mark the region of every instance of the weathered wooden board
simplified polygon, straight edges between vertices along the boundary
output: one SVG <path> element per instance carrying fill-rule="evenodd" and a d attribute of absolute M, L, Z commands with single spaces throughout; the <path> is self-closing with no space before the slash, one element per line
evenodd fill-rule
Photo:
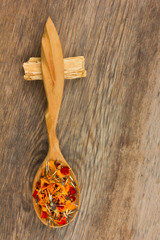
<path fill-rule="evenodd" d="M 1 133 L 0 148 L 0 239 L 33 240 L 53 239 L 58 240 L 123 240 L 160 240 L 160 93 L 160 1 L 156 0 L 141 1 L 133 0 L 91 0 L 71 1 L 67 0 L 49 1 L 30 0 L 26 1 L 1 0 L 0 7 L 0 79 L 1 83 L 0 92 L 0 129 Z M 42 81 L 30 82 L 24 82 L 22 64 L 32 56 L 40 56 L 40 47 L 43 28 L 48 16 L 51 17 L 59 33 L 63 49 L 64 57 L 84 55 L 86 60 L 87 78 L 78 80 L 65 81 L 64 95 L 58 122 L 57 133 L 62 151 L 77 176 L 81 190 L 81 208 L 77 218 L 68 227 L 56 230 L 49 230 L 38 219 L 33 209 L 31 191 L 34 176 L 39 166 L 45 157 L 48 149 L 48 141 L 44 116 L 47 105 Z"/>

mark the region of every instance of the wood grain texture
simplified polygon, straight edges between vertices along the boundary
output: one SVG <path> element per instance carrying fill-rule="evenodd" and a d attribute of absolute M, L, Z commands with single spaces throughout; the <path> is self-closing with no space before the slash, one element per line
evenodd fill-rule
<path fill-rule="evenodd" d="M 66 0 L 52 1 L 24 0 L 20 1 L 2 0 L 0 11 L 0 28 L 1 32 L 0 45 L 0 78 L 1 82 L 0 95 L 0 127 L 1 131 L 0 148 L 1 167 L 0 172 L 0 223 L 0 239 L 46 240 L 113 240 L 129 239 L 140 240 L 159 240 L 160 232 L 160 128 L 159 124 L 160 116 L 160 2 L 156 0 L 134 0 L 106 0 L 72 1 Z M 81 207 L 77 218 L 67 227 L 55 230 L 49 230 L 39 221 L 33 209 L 31 193 L 33 179 L 36 172 L 48 152 L 48 142 L 44 116 L 47 103 L 42 82 L 24 82 L 22 64 L 32 56 L 40 56 L 40 42 L 45 22 L 49 15 L 52 19 L 60 36 L 64 57 L 84 55 L 86 62 L 87 77 L 85 79 L 66 81 L 64 89 L 64 94 L 57 129 L 57 134 L 63 154 L 72 167 L 79 182 L 81 193 Z"/>

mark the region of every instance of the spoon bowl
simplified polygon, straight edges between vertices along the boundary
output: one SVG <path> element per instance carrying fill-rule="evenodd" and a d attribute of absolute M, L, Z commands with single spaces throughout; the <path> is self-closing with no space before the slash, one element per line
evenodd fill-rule
<path fill-rule="evenodd" d="M 78 182 L 72 170 L 69 165 L 64 158 L 61 152 L 56 152 L 55 155 L 55 157 L 50 158 L 48 154 L 45 159 L 39 168 L 36 174 L 33 182 L 32 193 L 33 195 L 35 188 L 36 190 L 36 183 L 39 181 L 41 174 L 42 169 L 44 169 L 46 165 L 46 161 L 47 162 L 58 159 L 58 162 L 62 164 L 64 166 L 68 166 L 70 169 L 70 175 L 73 179 L 76 184 L 76 192 L 77 190 L 76 197 L 76 205 L 78 205 L 77 210 L 76 212 L 72 214 L 72 218 L 69 219 L 71 220 L 64 225 L 57 225 L 53 227 L 56 228 L 60 228 L 65 226 L 72 222 L 76 216 L 78 212 L 80 203 L 80 191 L 79 187 Z M 33 199 L 33 203 L 35 211 L 38 217 L 43 223 L 43 224 L 48 225 L 48 221 L 46 219 L 42 219 L 41 216 L 41 211 L 40 207 L 36 203 L 35 199 Z"/>

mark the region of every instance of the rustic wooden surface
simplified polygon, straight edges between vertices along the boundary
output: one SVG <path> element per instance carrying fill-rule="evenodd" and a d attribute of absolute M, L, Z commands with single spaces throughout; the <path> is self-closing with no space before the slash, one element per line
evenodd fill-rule
<path fill-rule="evenodd" d="M 142 240 L 160 240 L 160 234 L 160 101 L 160 0 L 154 0 L 100 0 L 74 0 L 43 1 L 35 0 L 19 1 L 1 0 L 0 15 L 0 79 L 1 83 L 0 92 L 0 128 L 1 132 L 0 147 L 0 239 L 10 240 L 52 240 L 116 240 L 127 239 Z M 33 179 L 38 168 L 45 157 L 48 149 L 48 141 L 44 115 L 46 107 L 46 100 L 42 81 L 37 82 L 24 82 L 22 64 L 32 56 L 40 56 L 40 43 L 44 25 L 48 15 L 52 18 L 59 33 L 63 49 L 64 57 L 84 55 L 86 59 L 87 78 L 79 80 L 66 80 L 63 99 L 58 123 L 57 132 L 62 152 L 75 172 L 81 188 L 81 208 L 76 220 L 67 227 L 56 230 L 50 230 L 40 222 L 33 209 L 31 193 Z"/>

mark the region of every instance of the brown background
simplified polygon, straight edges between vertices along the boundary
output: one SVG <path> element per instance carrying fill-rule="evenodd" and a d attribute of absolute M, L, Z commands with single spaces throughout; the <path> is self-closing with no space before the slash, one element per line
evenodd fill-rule
<path fill-rule="evenodd" d="M 0 0 L 0 132 L 0 239 L 35 240 L 53 239 L 58 240 L 119 240 L 123 239 L 146 240 L 160 240 L 160 234 L 160 0 L 154 0 L 86 0 L 59 0 L 55 1 L 25 0 L 20 1 Z M 40 43 L 44 25 L 49 15 L 52 19 L 60 36 L 63 49 L 64 57 L 84 55 L 86 60 L 87 77 L 85 79 L 65 80 L 64 94 L 57 129 L 57 133 L 62 151 L 77 176 L 81 190 L 81 208 L 76 220 L 67 227 L 57 230 L 49 230 L 38 219 L 33 209 L 31 191 L 33 179 L 38 168 L 45 157 L 48 149 L 48 141 L 44 115 L 47 105 L 42 81 L 30 82 L 24 82 L 22 64 L 32 56 L 40 56 Z"/>

